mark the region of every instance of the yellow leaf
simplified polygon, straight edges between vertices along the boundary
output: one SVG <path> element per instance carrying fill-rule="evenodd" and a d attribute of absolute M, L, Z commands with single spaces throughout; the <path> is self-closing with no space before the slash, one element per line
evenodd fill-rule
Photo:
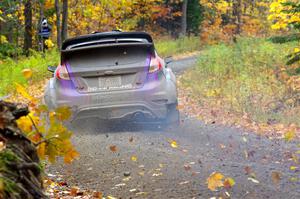
<path fill-rule="evenodd" d="M 65 153 L 64 160 L 65 163 L 70 163 L 79 156 L 79 153 L 78 152 L 74 150 L 70 150 L 66 155 Z"/>
<path fill-rule="evenodd" d="M 55 47 L 54 46 L 53 42 L 49 39 L 48 39 L 46 40 L 45 41 L 45 45 L 49 48 Z"/>
<path fill-rule="evenodd" d="M 289 131 L 284 134 L 284 139 L 289 142 L 290 141 L 294 139 L 295 137 L 295 132 L 293 131 Z"/>
<path fill-rule="evenodd" d="M 208 188 L 212 191 L 215 191 L 217 187 L 218 188 L 223 186 L 223 181 L 222 181 L 224 177 L 224 175 L 221 175 L 223 174 L 217 172 L 213 172 L 207 179 Z"/>
<path fill-rule="evenodd" d="M 178 145 L 176 141 L 174 140 L 169 140 L 169 142 L 171 146 L 171 147 L 176 148 L 178 148 Z"/>
<path fill-rule="evenodd" d="M 232 188 L 235 184 L 235 182 L 233 178 L 227 178 L 225 179 L 223 184 L 225 188 Z"/>
<path fill-rule="evenodd" d="M 135 156 L 131 156 L 131 160 L 136 162 L 137 161 L 137 157 Z"/>
<path fill-rule="evenodd" d="M 58 119 L 63 121 L 69 119 L 71 116 L 72 115 L 70 107 L 66 106 L 62 106 L 62 107 L 57 108 L 55 111 L 56 116 Z"/>
<path fill-rule="evenodd" d="M 295 170 L 299 167 L 294 166 L 290 166 L 290 170 Z"/>
<path fill-rule="evenodd" d="M 42 143 L 38 146 L 37 151 L 39 158 L 44 159 L 45 159 L 46 143 L 44 142 Z"/>
<path fill-rule="evenodd" d="M 112 196 L 107 196 L 107 199 L 118 199 Z"/>
<path fill-rule="evenodd" d="M 33 74 L 31 69 L 23 69 L 22 72 L 23 76 L 27 79 L 30 79 L 32 77 L 32 73 Z"/>
<path fill-rule="evenodd" d="M 17 121 L 17 124 L 20 129 L 25 133 L 27 134 L 31 132 L 32 132 L 32 125 L 33 125 L 31 121 L 27 116 L 22 116 L 24 117 L 20 117 Z"/>
<path fill-rule="evenodd" d="M 37 100 L 35 98 L 28 94 L 28 93 L 25 88 L 26 87 L 24 87 L 21 85 L 17 83 L 15 83 L 17 93 L 24 97 L 26 99 L 30 101 L 32 102 L 30 103 L 36 103 Z"/>

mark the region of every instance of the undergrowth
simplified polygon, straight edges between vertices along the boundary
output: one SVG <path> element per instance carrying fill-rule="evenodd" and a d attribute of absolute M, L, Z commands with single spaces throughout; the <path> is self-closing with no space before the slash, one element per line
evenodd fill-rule
<path fill-rule="evenodd" d="M 299 88 L 295 87 L 292 81 L 299 80 L 299 76 L 293 76 L 288 72 L 288 68 L 285 64 L 286 60 L 286 55 L 292 48 L 297 46 L 297 43 L 275 44 L 267 40 L 254 38 L 240 38 L 237 43 L 229 45 L 224 44 L 220 44 L 208 47 L 202 52 L 198 59 L 196 67 L 186 73 L 183 77 L 183 82 L 184 86 L 191 88 L 193 95 L 201 100 L 206 100 L 213 106 L 219 104 L 222 109 L 242 115 L 247 114 L 255 121 L 263 122 L 294 123 L 300 125 L 300 120 L 298 116 L 300 112 L 299 103 Z"/>
<path fill-rule="evenodd" d="M 195 51 L 200 50 L 201 46 L 200 38 L 194 37 L 183 37 L 176 40 L 169 40 L 171 39 L 165 40 L 158 40 L 155 45 L 156 48 L 160 56 L 164 57 L 184 53 L 191 52 Z"/>
<path fill-rule="evenodd" d="M 4 60 L 0 60 L 1 69 L 0 72 L 0 83 L 1 81 L 0 90 L 0 96 L 8 94 L 14 91 L 14 82 L 21 84 L 28 84 L 25 78 L 22 74 L 22 69 L 31 69 L 34 74 L 33 79 L 29 80 L 33 83 L 39 82 L 42 80 L 50 77 L 50 73 L 47 70 L 48 65 L 57 65 L 59 58 L 59 54 L 56 48 L 48 51 L 44 54 L 37 52 L 32 52 L 31 56 L 27 57 L 22 57 L 18 60 L 15 60 L 8 58 Z"/>

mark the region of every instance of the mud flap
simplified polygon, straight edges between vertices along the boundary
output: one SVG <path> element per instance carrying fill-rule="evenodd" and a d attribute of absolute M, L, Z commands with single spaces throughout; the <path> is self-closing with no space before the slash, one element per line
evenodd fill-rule
<path fill-rule="evenodd" d="M 176 103 L 168 105 L 168 110 L 166 120 L 166 126 L 172 127 L 176 127 L 179 126 L 180 122 L 180 114 L 178 108 L 177 110 L 178 102 L 176 102 Z"/>

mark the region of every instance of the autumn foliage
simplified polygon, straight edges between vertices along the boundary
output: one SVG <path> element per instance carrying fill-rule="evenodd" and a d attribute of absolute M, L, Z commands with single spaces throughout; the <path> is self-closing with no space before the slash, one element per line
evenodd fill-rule
<path fill-rule="evenodd" d="M 72 144 L 70 139 L 73 133 L 65 127 L 65 123 L 71 116 L 71 112 L 69 107 L 60 107 L 55 110 L 49 110 L 46 105 L 41 104 L 40 100 L 30 95 L 25 87 L 15 82 L 16 91 L 19 96 L 26 101 L 30 109 L 30 113 L 27 115 L 19 118 L 17 121 L 18 126 L 26 136 L 28 138 L 36 145 L 38 154 L 41 160 L 48 160 L 53 163 L 56 161 L 56 157 L 64 157 L 65 163 L 70 163 L 79 156 L 78 152 L 74 148 Z M 24 69 L 22 72 L 25 78 L 29 79 L 32 75 L 32 71 L 29 69 Z"/>

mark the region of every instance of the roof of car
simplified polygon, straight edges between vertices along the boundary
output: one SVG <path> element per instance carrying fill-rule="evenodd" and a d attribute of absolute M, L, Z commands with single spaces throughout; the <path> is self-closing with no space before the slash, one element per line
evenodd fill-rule
<path fill-rule="evenodd" d="M 116 31 L 113 31 L 109 32 L 98 32 L 91 34 L 84 35 L 68 39 L 63 42 L 62 46 L 62 50 L 66 50 L 67 47 L 71 45 L 83 43 L 81 42 L 87 42 L 105 39 L 112 39 L 127 38 L 131 38 L 146 39 L 148 42 L 153 43 L 153 39 L 152 38 L 148 33 L 144 32 L 126 32 Z"/>

